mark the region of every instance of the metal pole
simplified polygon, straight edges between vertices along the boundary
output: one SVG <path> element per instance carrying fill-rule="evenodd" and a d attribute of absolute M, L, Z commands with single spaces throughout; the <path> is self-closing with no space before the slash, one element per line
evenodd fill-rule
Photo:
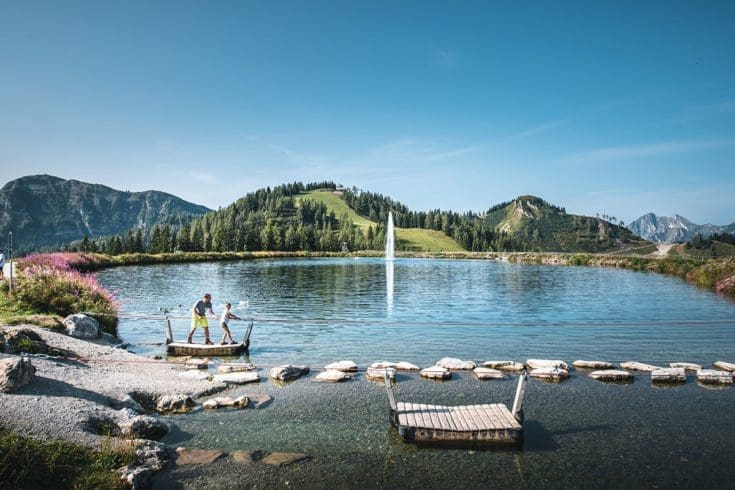
<path fill-rule="evenodd" d="M 9 266 L 9 294 L 12 294 L 13 282 L 13 264 L 12 260 L 13 246 L 13 236 L 12 231 L 9 234 L 9 256 L 8 260 Z"/>

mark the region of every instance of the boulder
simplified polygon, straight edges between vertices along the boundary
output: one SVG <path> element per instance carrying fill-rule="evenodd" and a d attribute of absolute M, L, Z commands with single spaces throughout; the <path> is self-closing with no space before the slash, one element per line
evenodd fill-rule
<path fill-rule="evenodd" d="M 237 450 L 230 453 L 230 456 L 235 462 L 247 464 L 253 463 L 260 459 L 260 451 L 255 451 Z"/>
<path fill-rule="evenodd" d="M 577 360 L 572 363 L 573 366 L 577 368 L 589 369 L 602 370 L 610 370 L 614 367 L 613 363 L 602 361 L 597 361 Z"/>
<path fill-rule="evenodd" d="M 487 361 L 482 364 L 484 367 L 496 369 L 504 371 L 522 371 L 527 367 L 522 363 L 509 360 L 490 360 L 492 361 Z"/>
<path fill-rule="evenodd" d="M 390 367 L 386 368 L 380 368 L 368 367 L 366 374 L 366 377 L 371 380 L 380 381 L 384 381 L 386 373 L 390 380 L 395 380 L 396 369 Z"/>
<path fill-rule="evenodd" d="M 698 371 L 702 369 L 702 366 L 698 364 L 685 362 L 673 362 L 668 365 L 672 368 L 682 368 L 688 371 Z"/>
<path fill-rule="evenodd" d="M 717 361 L 713 363 L 713 366 L 718 369 L 731 372 L 735 372 L 735 364 L 727 362 L 721 361 Z"/>
<path fill-rule="evenodd" d="M 112 407 L 119 410 L 124 409 L 132 410 L 130 411 L 140 414 L 144 413 L 145 411 L 141 404 L 128 394 L 126 394 L 115 402 Z"/>
<path fill-rule="evenodd" d="M 525 362 L 529 369 L 534 369 L 557 368 L 561 370 L 568 371 L 568 367 L 567 363 L 561 360 L 537 359 L 529 359 Z"/>
<path fill-rule="evenodd" d="M 248 371 L 244 372 L 236 372 L 225 374 L 218 374 L 213 377 L 213 381 L 218 382 L 229 384 L 235 384 L 237 385 L 251 383 L 255 382 L 259 382 L 259 376 L 257 372 L 253 371 Z"/>
<path fill-rule="evenodd" d="M 385 369 L 390 368 L 394 369 L 398 371 L 416 371 L 420 370 L 420 367 L 414 364 L 408 362 L 402 361 L 398 363 L 383 361 L 372 363 L 370 367 L 377 369 Z"/>
<path fill-rule="evenodd" d="M 93 317 L 80 313 L 67 316 L 63 321 L 66 333 L 70 336 L 77 338 L 87 339 L 88 338 L 99 338 L 99 322 Z"/>
<path fill-rule="evenodd" d="M 222 363 L 217 367 L 217 371 L 221 373 L 228 373 L 237 372 L 252 371 L 256 369 L 255 365 L 252 363 L 246 362 L 248 363 Z"/>
<path fill-rule="evenodd" d="M 185 369 L 195 370 L 200 369 L 207 369 L 210 362 L 209 358 L 191 358 L 186 361 L 184 365 Z"/>
<path fill-rule="evenodd" d="M 334 370 L 344 372 L 358 372 L 358 366 L 353 361 L 347 360 L 343 360 L 341 361 L 335 362 L 325 366 L 325 370 Z"/>
<path fill-rule="evenodd" d="M 150 480 L 152 475 L 152 469 L 146 466 L 139 466 L 127 465 L 117 470 L 117 472 L 120 476 L 120 481 L 124 487 L 133 490 L 146 490 L 150 488 L 151 484 Z"/>
<path fill-rule="evenodd" d="M 633 374 L 629 372 L 624 370 L 607 369 L 605 370 L 599 370 L 589 373 L 589 377 L 595 379 L 599 381 L 608 382 L 625 382 L 632 381 L 634 378 Z"/>
<path fill-rule="evenodd" d="M 168 395 L 160 398 L 156 405 L 156 411 L 163 414 L 189 413 L 196 404 L 192 398 L 188 395 Z"/>
<path fill-rule="evenodd" d="M 49 348 L 43 340 L 37 333 L 30 329 L 24 328 L 4 331 L 0 330 L 0 352 L 4 351 L 9 354 L 18 354 L 22 353 L 35 354 L 49 354 Z"/>
<path fill-rule="evenodd" d="M 136 439 L 130 442 L 133 446 L 137 461 L 143 465 L 150 468 L 155 471 L 159 470 L 166 466 L 169 461 L 169 453 L 166 445 L 160 442 L 142 439 Z"/>
<path fill-rule="evenodd" d="M 31 382 L 35 375 L 36 369 L 31 363 L 30 359 L 22 357 L 14 357 L 12 358 L 0 359 L 0 392 L 5 393 L 12 393 Z"/>
<path fill-rule="evenodd" d="M 725 385 L 733 385 L 733 374 L 729 372 L 711 369 L 703 369 L 696 372 L 697 381 L 704 384 Z"/>
<path fill-rule="evenodd" d="M 502 379 L 504 376 L 503 372 L 499 370 L 485 367 L 476 367 L 473 371 L 478 380 Z"/>
<path fill-rule="evenodd" d="M 226 455 L 224 452 L 217 450 L 201 450 L 180 447 L 176 449 L 177 455 L 176 464 L 181 465 L 209 464 Z"/>
<path fill-rule="evenodd" d="M 139 415 L 119 424 L 120 431 L 123 436 L 129 436 L 137 438 L 153 440 L 159 440 L 169 431 L 169 427 L 163 422 L 153 417 L 145 415 Z"/>
<path fill-rule="evenodd" d="M 686 380 L 685 368 L 663 368 L 651 372 L 651 378 L 652 382 L 657 383 L 684 383 Z"/>
<path fill-rule="evenodd" d="M 657 366 L 633 361 L 625 362 L 620 364 L 621 368 L 628 370 L 650 372 L 655 371 L 662 368 Z"/>
<path fill-rule="evenodd" d="M 556 382 L 560 382 L 569 377 L 568 370 L 557 367 L 550 366 L 548 367 L 544 367 L 533 369 L 529 372 L 529 376 L 539 379 Z"/>
<path fill-rule="evenodd" d="M 249 398 L 243 395 L 234 399 L 229 397 L 217 397 L 206 401 L 202 404 L 203 408 L 211 410 L 215 409 L 224 408 L 247 408 L 249 402 Z"/>
<path fill-rule="evenodd" d="M 266 454 L 260 459 L 260 462 L 266 464 L 274 466 L 283 466 L 305 460 L 310 459 L 310 456 L 302 453 L 291 453 L 275 452 Z"/>
<path fill-rule="evenodd" d="M 327 370 L 317 375 L 314 379 L 315 382 L 333 382 L 333 383 L 345 381 L 351 379 L 351 376 L 342 371 L 336 370 Z"/>
<path fill-rule="evenodd" d="M 272 368 L 269 373 L 270 377 L 274 379 L 282 381 L 286 381 L 296 379 L 303 375 L 308 374 L 310 370 L 308 366 L 304 365 L 300 366 L 296 366 L 288 364 Z"/>
<path fill-rule="evenodd" d="M 452 374 L 450 370 L 440 366 L 431 366 L 420 371 L 420 376 L 428 379 L 443 380 L 448 380 L 452 378 Z"/>
<path fill-rule="evenodd" d="M 443 358 L 436 363 L 436 366 L 442 367 L 446 369 L 455 370 L 471 370 L 476 367 L 476 363 L 472 361 L 466 361 L 455 358 Z"/>

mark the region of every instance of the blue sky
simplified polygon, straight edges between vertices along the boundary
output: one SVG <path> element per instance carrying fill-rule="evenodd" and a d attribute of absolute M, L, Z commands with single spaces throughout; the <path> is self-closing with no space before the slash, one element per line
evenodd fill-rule
<path fill-rule="evenodd" d="M 628 222 L 646 212 L 679 213 L 697 222 L 730 223 L 735 216 L 735 2 L 430 2 L 426 1 L 352 2 L 45 2 L 0 0 L 0 182 L 33 173 L 46 173 L 133 190 L 160 189 L 215 208 L 257 188 L 292 181 L 330 180 L 390 195 L 415 209 L 481 210 L 521 194 L 535 194 L 577 213 L 608 213 Z"/>

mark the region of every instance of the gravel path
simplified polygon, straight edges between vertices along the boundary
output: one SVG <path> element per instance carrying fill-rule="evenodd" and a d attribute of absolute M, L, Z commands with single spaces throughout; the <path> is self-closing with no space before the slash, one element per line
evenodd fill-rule
<path fill-rule="evenodd" d="M 16 327 L 2 327 L 8 330 L 24 328 L 34 330 L 51 347 L 71 352 L 74 357 L 80 357 L 81 361 L 64 360 L 30 359 L 37 370 L 33 381 L 13 394 L 0 393 L 0 425 L 22 434 L 43 439 L 58 439 L 90 446 L 98 446 L 105 438 L 94 428 L 108 421 L 117 423 L 129 419 L 132 414 L 124 408 L 131 406 L 130 396 L 143 405 L 166 395 L 189 395 L 195 399 L 226 389 L 224 384 L 180 377 L 181 366 L 138 356 L 120 349 L 114 349 L 104 340 L 89 342 L 34 326 L 23 325 Z M 1 353 L 0 357 L 12 357 Z"/>

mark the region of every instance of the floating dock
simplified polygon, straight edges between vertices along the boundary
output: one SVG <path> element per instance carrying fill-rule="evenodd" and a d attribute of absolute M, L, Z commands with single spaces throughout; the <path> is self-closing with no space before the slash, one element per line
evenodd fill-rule
<path fill-rule="evenodd" d="M 424 443 L 490 443 L 517 444 L 523 441 L 523 414 L 521 408 L 527 377 L 524 371 L 520 376 L 512 411 L 503 404 L 486 404 L 455 406 L 448 406 L 402 402 L 396 403 L 390 379 L 386 376 L 386 382 L 391 410 L 390 416 L 391 422 L 398 430 L 399 435 L 407 442 Z"/>
<path fill-rule="evenodd" d="M 167 353 L 171 355 L 216 357 L 225 356 L 236 356 L 248 350 L 250 343 L 249 339 L 253 328 L 253 322 L 251 319 L 243 340 L 240 344 L 212 344 L 212 345 L 174 341 L 172 331 L 170 320 L 167 318 L 166 335 L 167 333 L 166 347 Z"/>

